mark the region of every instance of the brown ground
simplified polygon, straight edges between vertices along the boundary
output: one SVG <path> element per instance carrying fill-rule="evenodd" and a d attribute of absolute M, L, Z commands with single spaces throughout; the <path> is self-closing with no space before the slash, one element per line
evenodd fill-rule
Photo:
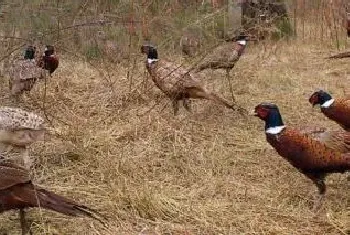
<path fill-rule="evenodd" d="M 218 234 L 276 234 L 280 235 L 301 234 L 350 234 L 350 197 L 349 182 L 345 175 L 332 175 L 327 180 L 328 189 L 324 206 L 318 214 L 312 211 L 312 200 L 317 191 L 315 186 L 280 157 L 275 152 L 265 141 L 262 122 L 254 117 L 244 118 L 231 111 L 207 101 L 193 101 L 193 114 L 182 109 L 174 119 L 169 101 L 144 77 L 143 56 L 139 60 L 141 69 L 134 71 L 131 92 L 125 69 L 116 66 L 107 70 L 104 64 L 99 72 L 86 63 L 73 61 L 62 55 L 60 67 L 49 82 L 47 88 L 46 107 L 49 118 L 53 119 L 54 131 L 60 135 L 45 143 L 39 143 L 31 148 L 36 159 L 35 182 L 101 211 L 109 220 L 109 228 L 104 228 L 97 222 L 83 218 L 73 218 L 33 208 L 27 216 L 34 221 L 35 234 Z M 331 54 L 331 50 L 324 46 L 298 42 L 282 42 L 274 47 L 268 46 L 267 55 L 261 46 L 251 45 L 231 74 L 238 103 L 250 110 L 259 102 L 269 101 L 278 103 L 286 125 L 313 124 L 338 128 L 335 124 L 328 120 L 316 109 L 312 109 L 308 101 L 309 95 L 316 89 L 323 88 L 338 97 L 350 92 L 349 86 L 350 74 L 349 59 L 329 61 L 322 58 Z M 214 89 L 227 99 L 231 97 L 223 71 L 210 72 L 202 73 L 208 89 Z M 0 215 L 1 231 L 11 234 L 19 234 L 18 214 L 13 211 Z M 32 99 L 40 103 L 28 102 L 27 106 L 40 113 L 45 83 L 40 83 L 32 93 Z M 2 86 L 3 93 L 7 94 L 7 81 Z"/>

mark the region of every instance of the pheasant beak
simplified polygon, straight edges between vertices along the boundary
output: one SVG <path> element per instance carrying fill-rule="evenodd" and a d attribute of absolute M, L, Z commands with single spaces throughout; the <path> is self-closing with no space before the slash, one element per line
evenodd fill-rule
<path fill-rule="evenodd" d="M 250 110 L 248 114 L 250 116 L 257 116 L 258 115 L 256 111 L 257 110 Z"/>
<path fill-rule="evenodd" d="M 315 101 L 310 99 L 309 101 L 311 104 L 313 109 L 314 107 L 315 109 L 316 104 L 317 106 L 317 102 L 315 102 Z"/>
<path fill-rule="evenodd" d="M 313 108 L 319 103 L 318 101 L 318 97 L 313 94 L 309 99 L 309 103 L 311 104 Z"/>

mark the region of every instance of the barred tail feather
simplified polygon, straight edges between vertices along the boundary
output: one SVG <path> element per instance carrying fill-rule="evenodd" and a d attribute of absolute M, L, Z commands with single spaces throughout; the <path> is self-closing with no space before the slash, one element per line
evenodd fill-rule
<path fill-rule="evenodd" d="M 350 52 L 342 52 L 344 53 L 340 53 L 336 55 L 328 57 L 330 59 L 337 59 L 350 57 Z"/>
<path fill-rule="evenodd" d="M 58 212 L 71 216 L 86 216 L 97 220 L 103 224 L 105 224 L 106 220 L 100 213 L 95 210 L 83 205 L 81 205 L 76 202 L 72 200 L 58 195 L 45 189 L 36 187 L 35 194 L 38 206 Z"/>

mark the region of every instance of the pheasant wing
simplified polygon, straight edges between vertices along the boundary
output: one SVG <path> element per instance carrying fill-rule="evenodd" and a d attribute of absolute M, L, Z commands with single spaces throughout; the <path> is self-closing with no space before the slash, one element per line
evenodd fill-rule
<path fill-rule="evenodd" d="M 36 78 L 40 78 L 41 74 L 41 69 L 38 67 L 37 66 L 35 61 L 33 60 L 26 60 L 20 59 L 22 60 L 17 60 L 13 63 L 12 67 L 9 72 L 10 72 L 10 78 L 14 81 L 24 80 Z"/>
<path fill-rule="evenodd" d="M 39 130 L 43 129 L 43 126 L 44 122 L 43 118 L 39 116 L 34 113 L 15 108 L 4 107 L 0 109 L 0 129 L 10 130 L 14 131 L 19 130 L 24 130 L 28 129 L 33 130 Z"/>
<path fill-rule="evenodd" d="M 1 162 L 0 165 L 0 190 L 6 189 L 19 184 L 23 184 L 31 181 L 31 179 L 29 173 L 26 169 L 19 166 L 11 163 Z"/>
<path fill-rule="evenodd" d="M 324 127 L 312 126 L 299 126 L 293 128 L 297 130 L 301 133 L 309 136 L 314 140 L 324 143 L 327 146 L 342 153 L 346 153 L 350 152 L 350 132 L 339 130 L 340 131 L 326 130 L 328 129 Z"/>

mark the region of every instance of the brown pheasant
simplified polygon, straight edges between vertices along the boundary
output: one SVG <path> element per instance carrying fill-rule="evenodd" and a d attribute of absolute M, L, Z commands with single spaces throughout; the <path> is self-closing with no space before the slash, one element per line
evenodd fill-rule
<path fill-rule="evenodd" d="M 24 208 L 39 207 L 59 212 L 71 216 L 86 216 L 97 220 L 104 223 L 104 218 L 96 211 L 78 203 L 49 191 L 33 184 L 30 178 L 29 173 L 27 170 L 15 164 L 0 162 L 0 213 L 3 212 L 14 209 L 20 209 L 20 218 L 22 230 L 22 234 L 25 235 L 28 229 L 25 222 L 25 217 Z"/>
<path fill-rule="evenodd" d="M 350 152 L 350 132 L 345 131 L 341 130 L 327 130 L 327 128 L 323 127 L 313 126 L 307 125 L 309 126 L 303 126 L 297 125 L 299 126 L 293 126 L 293 130 L 294 129 L 298 131 L 302 134 L 306 134 L 314 140 L 321 142 L 327 146 L 337 151 L 342 153 L 346 153 Z"/>
<path fill-rule="evenodd" d="M 59 64 L 59 60 L 56 54 L 55 55 L 55 50 L 54 46 L 50 45 L 47 45 L 45 48 L 43 56 L 38 60 L 37 65 L 47 71 L 48 71 L 50 76 L 52 76 L 52 73 L 57 69 Z"/>
<path fill-rule="evenodd" d="M 255 115 L 265 122 L 265 131 L 267 140 L 275 149 L 278 153 L 303 174 L 314 182 L 317 187 L 322 198 L 326 191 L 325 179 L 326 175 L 333 173 L 343 173 L 350 170 L 350 154 L 343 154 L 314 139 L 306 134 L 302 133 L 295 129 L 287 127 L 283 123 L 282 118 L 277 105 L 269 103 L 261 103 L 255 107 Z"/>
<path fill-rule="evenodd" d="M 171 99 L 174 111 L 174 115 L 176 115 L 179 109 L 179 101 L 182 100 L 184 108 L 190 112 L 190 99 L 204 99 L 211 100 L 226 107 L 230 109 L 236 110 L 236 109 L 234 104 L 230 104 L 225 100 L 213 93 L 209 92 L 204 89 L 199 82 L 195 81 L 191 74 L 185 69 L 180 66 L 173 63 L 169 61 L 159 59 L 157 50 L 154 46 L 150 45 L 142 45 L 141 48 L 141 52 L 146 54 L 147 58 L 146 67 L 153 81 L 158 88 Z M 236 108 L 241 112 L 245 112 L 245 110 L 239 107 Z"/>
<path fill-rule="evenodd" d="M 349 119 L 350 111 L 350 100 L 349 98 L 337 99 L 333 99 L 331 95 L 323 90 L 320 90 L 315 92 L 310 96 L 309 101 L 313 106 L 320 104 L 321 109 L 322 113 L 328 117 L 330 119 L 336 122 L 343 127 L 344 130 L 349 131 L 350 129 L 350 117 Z"/>

